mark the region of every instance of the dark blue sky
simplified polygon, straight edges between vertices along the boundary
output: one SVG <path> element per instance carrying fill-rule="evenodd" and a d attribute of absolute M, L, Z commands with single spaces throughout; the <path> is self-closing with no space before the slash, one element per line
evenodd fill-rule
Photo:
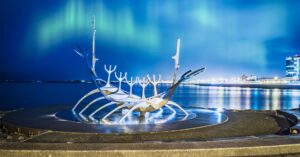
<path fill-rule="evenodd" d="M 294 0 L 287 1 L 283 0 L 192 0 L 185 1 L 181 0 L 161 0 L 89 1 L 71 0 L 67 1 L 55 0 L 2 0 L 0 4 L 1 19 L 0 30 L 1 35 L 0 70 L 1 79 L 13 79 L 20 80 L 24 79 L 45 80 L 89 79 L 89 75 L 82 61 L 73 51 L 75 44 L 79 44 L 87 50 L 91 50 L 91 16 L 96 15 L 96 54 L 99 59 L 97 70 L 101 77 L 105 77 L 103 70 L 103 64 L 118 64 L 118 70 L 129 72 L 129 76 L 142 76 L 147 73 L 154 74 L 163 74 L 163 78 L 170 78 L 173 71 L 173 63 L 170 57 L 175 53 L 176 45 L 176 38 L 180 37 L 182 42 L 181 53 L 181 73 L 190 68 L 207 67 L 206 73 L 198 77 L 225 77 L 238 76 L 242 74 L 255 74 L 261 76 L 284 76 L 285 57 L 296 54 L 300 52 L 300 1 Z"/>

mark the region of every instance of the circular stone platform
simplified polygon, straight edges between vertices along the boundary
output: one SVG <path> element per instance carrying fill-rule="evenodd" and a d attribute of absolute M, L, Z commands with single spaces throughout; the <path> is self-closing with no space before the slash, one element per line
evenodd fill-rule
<path fill-rule="evenodd" d="M 78 122 L 70 120 L 58 118 L 55 114 L 67 110 L 71 110 L 71 106 L 54 106 L 50 107 L 48 106 L 35 109 L 27 109 L 19 111 L 14 112 L 6 115 L 3 119 L 4 122 L 22 128 L 33 128 L 37 129 L 57 131 L 72 132 L 95 133 L 128 133 L 151 132 L 157 132 L 177 130 L 187 129 L 199 127 L 202 127 L 219 124 L 227 120 L 227 116 L 215 111 L 213 111 L 202 109 L 187 109 L 187 111 L 192 113 L 196 116 L 193 118 L 181 121 L 170 122 L 166 123 L 154 124 L 142 124 L 126 125 L 118 124 L 114 125 L 94 124 Z"/>

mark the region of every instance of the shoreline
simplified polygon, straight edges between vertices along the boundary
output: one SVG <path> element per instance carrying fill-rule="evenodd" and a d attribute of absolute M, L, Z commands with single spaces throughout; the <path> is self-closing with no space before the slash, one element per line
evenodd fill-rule
<path fill-rule="evenodd" d="M 300 84 L 290 83 L 267 83 L 269 84 L 263 83 L 191 83 L 185 82 L 180 86 L 190 85 L 203 86 L 222 87 L 233 87 L 250 88 L 254 88 L 273 89 L 300 89 Z M 0 85 L 1 83 L 6 84 L 18 84 L 22 83 L 29 84 L 75 84 L 93 84 L 93 81 L 91 80 L 45 80 L 46 81 L 38 80 L 0 80 Z M 167 86 L 171 84 L 170 82 L 164 82 L 159 84 L 163 85 L 167 85 Z M 111 83 L 119 83 L 116 81 L 111 81 Z"/>
<path fill-rule="evenodd" d="M 215 83 L 197 83 L 193 85 L 203 86 L 220 87 L 233 87 L 250 88 L 255 88 L 272 89 L 300 89 L 300 84 L 253 84 L 249 83 L 237 84 Z"/>

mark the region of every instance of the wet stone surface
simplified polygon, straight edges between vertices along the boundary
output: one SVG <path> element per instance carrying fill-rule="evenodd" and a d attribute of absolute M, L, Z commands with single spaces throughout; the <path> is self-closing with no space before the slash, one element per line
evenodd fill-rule
<path fill-rule="evenodd" d="M 74 120 L 74 118 L 65 118 L 72 115 L 70 106 L 55 106 L 53 107 L 47 107 L 32 109 L 26 109 L 21 111 L 17 111 L 9 114 L 5 116 L 3 120 L 7 123 L 20 127 L 41 129 L 44 130 L 62 131 L 71 132 L 76 132 L 99 133 L 127 133 L 150 132 L 156 132 L 176 130 L 186 129 L 205 126 L 218 124 L 224 122 L 227 118 L 227 116 L 217 112 L 203 109 L 188 109 L 192 116 L 184 120 L 177 119 L 175 114 L 175 120 L 167 121 L 166 123 L 150 124 L 98 124 L 87 123 Z M 67 115 L 57 117 L 58 113 L 62 112 Z"/>

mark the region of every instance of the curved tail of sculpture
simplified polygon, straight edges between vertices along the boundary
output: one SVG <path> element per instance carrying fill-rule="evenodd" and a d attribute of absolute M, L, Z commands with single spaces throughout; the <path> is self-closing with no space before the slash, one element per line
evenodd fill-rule
<path fill-rule="evenodd" d="M 190 70 L 184 73 L 176 83 L 175 83 L 165 91 L 161 93 L 156 96 L 147 99 L 149 100 L 159 97 L 163 99 L 163 101 L 158 104 L 154 105 L 156 108 L 160 108 L 166 104 L 167 104 L 169 100 L 170 100 L 174 93 L 176 89 L 182 82 L 187 80 L 195 76 L 196 76 L 202 72 L 206 71 L 205 70 L 205 67 L 198 69 L 194 71 Z M 150 103 L 151 105 L 151 102 L 147 102 Z"/>
<path fill-rule="evenodd" d="M 180 79 L 167 90 L 165 96 L 164 94 L 163 99 L 167 99 L 169 100 L 173 94 L 175 90 L 182 82 L 192 78 L 192 77 L 196 76 L 201 73 L 205 71 L 206 68 L 204 67 L 199 69 L 198 69 L 194 71 L 190 70 L 183 74 Z"/>

